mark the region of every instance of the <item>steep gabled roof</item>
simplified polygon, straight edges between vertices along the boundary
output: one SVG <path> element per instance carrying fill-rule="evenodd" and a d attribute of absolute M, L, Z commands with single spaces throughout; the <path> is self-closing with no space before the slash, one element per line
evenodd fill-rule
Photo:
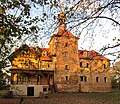
<path fill-rule="evenodd" d="M 61 36 L 69 37 L 73 37 L 77 39 L 80 39 L 78 37 L 74 36 L 71 32 L 66 29 L 67 30 L 64 30 L 60 28 L 59 28 L 57 33 L 55 35 L 54 33 L 50 40 L 48 44 L 50 43 L 54 36 L 55 37 L 63 37 Z"/>
<path fill-rule="evenodd" d="M 75 36 L 67 29 L 63 30 L 62 28 L 59 28 L 57 34 L 56 32 L 55 36 L 63 36 L 72 37 L 79 38 Z"/>
<path fill-rule="evenodd" d="M 94 50 L 89 51 L 85 50 L 79 50 L 78 53 L 79 58 L 82 59 L 94 59 L 105 60 L 109 60 L 109 59 L 100 54 Z"/>

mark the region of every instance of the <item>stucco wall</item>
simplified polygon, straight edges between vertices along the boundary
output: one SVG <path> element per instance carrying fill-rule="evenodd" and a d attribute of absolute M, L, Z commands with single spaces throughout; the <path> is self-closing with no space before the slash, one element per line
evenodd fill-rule
<path fill-rule="evenodd" d="M 11 86 L 10 90 L 14 92 L 12 93 L 17 96 L 21 95 L 26 96 L 27 96 L 27 87 L 34 87 L 34 97 L 39 97 L 41 91 L 42 92 L 43 92 L 43 88 L 47 88 L 48 89 L 49 86 L 47 85 L 11 85 Z M 48 91 L 49 90 L 47 90 L 47 91 Z"/>

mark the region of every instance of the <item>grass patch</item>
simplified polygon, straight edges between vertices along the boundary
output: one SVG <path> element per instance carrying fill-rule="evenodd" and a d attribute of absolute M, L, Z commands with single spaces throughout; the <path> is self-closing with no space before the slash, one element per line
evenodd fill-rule
<path fill-rule="evenodd" d="M 9 92 L 7 91 L 9 90 L 0 90 L 0 97 L 3 97 L 5 93 Z"/>
<path fill-rule="evenodd" d="M 120 90 L 113 90 L 112 93 L 119 93 L 120 95 Z"/>

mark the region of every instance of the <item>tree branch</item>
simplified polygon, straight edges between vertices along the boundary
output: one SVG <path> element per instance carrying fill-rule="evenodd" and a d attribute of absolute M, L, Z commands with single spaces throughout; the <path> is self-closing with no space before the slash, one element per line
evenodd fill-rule
<path fill-rule="evenodd" d="M 91 19 L 94 18 L 104 18 L 112 21 L 119 25 L 120 25 L 120 23 L 115 20 L 112 18 L 104 16 L 98 16 L 94 17 L 91 17 Z"/>

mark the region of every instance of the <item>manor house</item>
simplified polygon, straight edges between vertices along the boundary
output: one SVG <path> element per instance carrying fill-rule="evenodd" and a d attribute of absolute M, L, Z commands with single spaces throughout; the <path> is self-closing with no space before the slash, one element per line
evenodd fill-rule
<path fill-rule="evenodd" d="M 20 94 L 28 96 L 39 96 L 41 92 L 47 93 L 48 92 L 110 92 L 111 90 L 111 86 L 110 65 L 110 60 L 97 52 L 94 50 L 89 51 L 87 50 L 78 50 L 78 40 L 79 38 L 75 36 L 68 30 L 67 30 L 65 25 L 66 17 L 64 13 L 62 13 L 58 15 L 59 24 L 58 31 L 58 32 L 52 36 L 48 44 L 49 44 L 49 48 L 29 47 L 31 46 L 24 45 L 14 51 L 9 58 L 11 62 L 12 66 L 10 70 L 11 72 L 11 89 L 14 93 L 15 94 Z"/>

